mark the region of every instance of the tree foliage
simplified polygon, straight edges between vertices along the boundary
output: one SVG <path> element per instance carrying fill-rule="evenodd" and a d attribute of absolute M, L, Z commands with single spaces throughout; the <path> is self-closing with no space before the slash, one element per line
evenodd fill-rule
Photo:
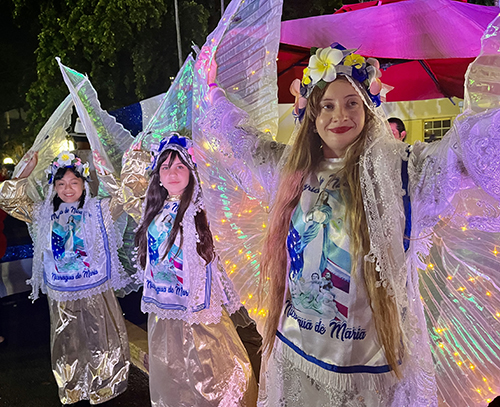
<path fill-rule="evenodd" d="M 37 14 L 39 27 L 36 63 L 37 80 L 31 84 L 26 96 L 30 109 L 30 121 L 40 127 L 66 95 L 67 91 L 54 57 L 59 56 L 64 64 L 88 75 L 98 91 L 103 106 L 111 110 L 163 92 L 169 87 L 171 77 L 175 75 L 178 69 L 173 3 L 168 0 L 47 0 L 28 2 L 24 0 L 13 0 L 15 7 L 15 16 L 19 19 L 28 14 Z M 206 37 L 210 12 L 205 6 L 192 0 L 180 1 L 180 15 L 183 26 L 183 58 L 189 53 L 191 42 L 201 43 Z"/>
<path fill-rule="evenodd" d="M 23 112 L 29 110 L 29 105 L 26 100 L 26 91 L 36 79 L 36 60 L 34 56 L 34 52 L 37 46 L 37 29 L 36 20 L 26 21 L 26 25 L 21 28 L 15 25 L 12 19 L 14 7 L 11 0 L 0 0 L 0 48 L 0 74 L 2 78 L 0 82 L 0 136 L 0 159 L 6 156 L 19 159 L 23 152 L 23 142 L 25 147 L 30 145 L 30 140 L 25 129 L 25 122 L 18 117 L 25 117 Z"/>
<path fill-rule="evenodd" d="M 10 63 L 3 66 L 9 72 L 9 79 L 0 85 L 0 90 L 3 96 L 0 101 L 0 111 L 29 106 L 30 133 L 34 135 L 66 95 L 67 91 L 54 58 L 59 56 L 64 64 L 88 75 L 98 91 L 103 108 L 111 110 L 166 91 L 178 68 L 178 63 L 173 0 L 0 0 L 1 14 L 0 27 L 7 16 L 12 15 L 18 26 L 18 42 L 0 40 L 0 55 L 11 55 Z M 216 25 L 220 18 L 220 0 L 178 0 L 180 17 L 183 54 L 183 60 L 191 50 L 191 43 L 202 45 L 207 35 Z M 283 20 L 333 13 L 344 4 L 356 3 L 356 0 L 284 0 Z M 479 4 L 492 5 L 495 0 L 468 0 Z"/>
<path fill-rule="evenodd" d="M 326 14 L 332 14 L 344 4 L 353 3 L 357 3 L 357 1 L 327 0 L 311 0 L 307 1 L 301 0 L 286 0 L 283 9 L 283 21 Z"/>

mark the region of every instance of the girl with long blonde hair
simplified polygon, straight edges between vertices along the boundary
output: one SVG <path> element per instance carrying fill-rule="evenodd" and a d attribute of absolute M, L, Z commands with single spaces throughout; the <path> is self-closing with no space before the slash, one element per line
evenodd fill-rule
<path fill-rule="evenodd" d="M 315 87 L 310 91 L 303 121 L 282 175 L 282 179 L 271 214 L 269 231 L 264 246 L 262 262 L 263 280 L 269 282 L 269 313 L 264 336 L 264 349 L 268 355 L 277 345 L 285 358 L 297 359 L 296 344 L 302 342 L 300 347 L 308 356 L 298 361 L 305 375 L 326 382 L 325 391 L 335 382 L 340 390 L 347 389 L 370 401 L 369 405 L 383 405 L 391 399 L 401 374 L 402 338 L 400 319 L 394 298 L 388 295 L 386 287 L 380 285 L 380 277 L 374 262 L 364 258 L 370 252 L 370 240 L 360 177 L 360 162 L 373 130 L 380 125 L 379 120 L 366 102 L 370 102 L 368 89 L 351 77 L 339 75 L 334 81 Z M 318 272 L 324 277 L 330 276 L 333 289 L 324 292 L 335 299 L 335 314 L 324 301 L 309 302 L 306 283 Z M 320 191 L 327 191 L 330 197 L 326 203 L 319 202 Z M 342 405 L 350 405 L 343 391 L 337 393 Z M 323 369 L 333 372 L 330 378 L 318 370 L 322 361 Z M 326 206 L 330 210 L 327 216 L 322 208 Z M 275 345 L 276 331 L 280 340 Z M 376 389 L 379 396 L 372 396 Z M 323 234 L 314 229 L 323 229 Z M 269 381 L 273 372 L 271 367 Z"/>
<path fill-rule="evenodd" d="M 307 100 L 298 134 L 284 166 L 270 215 L 270 220 L 261 258 L 261 280 L 267 299 L 269 311 L 264 331 L 263 349 L 267 365 L 261 378 L 260 401 L 262 405 L 273 406 L 284 400 L 286 405 L 364 405 L 375 406 L 390 405 L 403 376 L 401 364 L 404 356 L 403 319 L 394 294 L 381 275 L 371 253 L 371 244 L 365 193 L 369 185 L 362 173 L 373 162 L 367 152 L 376 145 L 383 143 L 389 154 L 390 175 L 397 174 L 397 178 L 392 180 L 401 185 L 401 167 L 403 159 L 407 159 L 406 146 L 389 137 L 389 127 L 375 109 L 380 103 L 377 61 L 365 59 L 339 46 L 315 52 L 331 53 L 338 61 L 333 74 L 312 80 L 307 69 L 300 94 Z M 220 117 L 222 133 L 238 115 L 215 88 L 211 93 L 213 107 L 206 117 Z M 252 135 L 249 126 L 236 125 L 234 133 L 222 136 L 230 140 Z M 404 258 L 402 234 L 398 242 L 402 253 L 390 253 L 388 258 L 393 264 Z M 402 192 L 393 213 L 403 212 Z M 239 152 L 237 144 L 232 142 L 234 151 Z M 401 226 L 404 230 L 404 217 L 400 217 Z M 389 194 L 398 187 L 389 187 Z"/>
<path fill-rule="evenodd" d="M 394 138 L 380 105 L 383 93 L 378 62 L 335 44 L 322 49 L 313 48 L 303 78 L 290 87 L 296 98 L 296 116 L 303 121 L 287 147 L 282 147 L 270 136 L 283 137 L 277 129 L 275 69 L 279 37 L 275 20 L 279 2 L 244 2 L 208 39 L 197 58 L 197 81 L 202 91 L 196 107 L 194 137 L 209 169 L 201 177 L 212 186 L 204 196 L 216 213 L 210 220 L 228 254 L 244 250 L 252 264 L 241 262 L 235 268 L 236 280 L 255 285 L 253 277 L 260 274 L 261 290 L 268 303 L 252 309 L 265 319 L 263 366 L 260 383 L 258 406 L 438 406 L 486 405 L 499 390 L 500 364 L 497 303 L 498 281 L 497 238 L 500 196 L 498 82 L 499 41 L 499 18 L 492 23 L 482 39 L 482 54 L 467 70 L 463 113 L 454 120 L 450 130 L 441 141 L 409 145 Z M 248 239 L 233 244 L 227 236 L 227 220 L 235 227 L 241 225 L 231 215 L 242 209 L 247 198 L 254 204 L 243 225 Z M 234 39 L 251 27 L 260 34 L 268 28 L 268 36 L 248 35 L 243 42 Z M 314 34 L 324 42 L 328 33 Z M 259 11 L 258 23 L 254 21 L 254 9 Z"/>
<path fill-rule="evenodd" d="M 268 354 L 274 348 L 277 329 L 291 320 L 299 324 L 311 320 L 312 332 L 330 336 L 331 346 L 336 345 L 337 363 L 330 364 L 329 368 L 347 372 L 336 381 L 361 379 L 354 388 L 362 391 L 365 384 L 372 391 L 376 372 L 392 377 L 401 378 L 400 359 L 402 350 L 399 318 L 394 299 L 388 296 L 386 287 L 376 287 L 380 279 L 374 263 L 365 259 L 371 247 L 360 181 L 360 160 L 369 134 L 377 119 L 365 103 L 360 91 L 363 86 L 341 75 L 323 88 L 315 87 L 309 97 L 303 122 L 285 167 L 270 218 L 270 226 L 264 246 L 262 262 L 263 281 L 269 280 L 269 316 L 265 328 L 264 349 Z M 313 276 L 306 273 L 307 265 L 324 276 L 330 272 L 334 279 L 333 291 L 340 317 L 328 318 L 328 309 L 321 304 L 313 304 L 302 300 L 304 289 L 300 282 Z M 315 218 L 318 214 L 318 191 L 327 190 L 331 197 L 325 205 L 330 206 L 337 219 L 330 213 L 328 220 L 321 220 L 323 229 L 331 228 L 334 223 L 342 223 L 343 233 L 315 234 L 314 239 L 322 241 L 322 245 L 312 240 L 307 243 L 310 248 L 301 248 L 302 261 L 294 261 L 295 245 L 303 245 L 310 224 L 319 223 Z M 334 239 L 334 253 L 325 253 L 327 239 Z M 350 257 L 350 267 L 339 267 L 344 256 Z M 288 332 L 279 332 L 283 343 L 289 343 Z M 295 274 L 287 283 L 293 293 L 286 293 L 287 273 Z M 319 255 L 326 256 L 326 261 L 316 262 Z M 300 331 L 289 330 L 292 339 Z M 342 299 L 342 295 L 351 295 L 349 299 Z M 288 258 L 293 261 L 289 271 Z M 283 317 L 283 301 L 285 311 L 287 318 Z M 317 253 L 322 246 L 323 253 Z"/>

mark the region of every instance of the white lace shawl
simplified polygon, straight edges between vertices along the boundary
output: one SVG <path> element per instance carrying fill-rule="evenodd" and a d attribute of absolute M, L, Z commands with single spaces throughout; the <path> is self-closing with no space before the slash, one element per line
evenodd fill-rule
<path fill-rule="evenodd" d="M 195 226 L 195 216 L 199 211 L 204 210 L 204 206 L 198 182 L 196 181 L 193 197 L 184 215 L 181 225 L 183 229 L 183 271 L 190 276 L 191 285 L 190 290 L 190 302 L 186 310 L 170 310 L 159 308 L 155 304 L 142 301 L 141 308 L 143 312 L 153 313 L 162 319 L 179 319 L 191 324 L 206 324 L 219 323 L 222 316 L 223 305 L 230 315 L 237 311 L 241 306 L 240 299 L 231 281 L 227 276 L 218 258 L 212 261 L 212 276 L 210 300 L 210 306 L 198 312 L 191 311 L 195 306 L 204 302 L 206 278 L 206 271 L 205 260 L 197 253 L 197 244 L 200 240 Z M 137 270 L 136 278 L 140 283 L 144 283 L 145 272 L 135 255 L 134 259 Z M 142 213 L 144 214 L 146 200 L 143 201 Z M 142 223 L 142 217 L 137 230 Z"/>
<path fill-rule="evenodd" d="M 111 278 L 100 285 L 89 289 L 74 291 L 57 291 L 46 286 L 44 279 L 44 250 L 51 245 L 51 216 L 54 212 L 52 201 L 55 193 L 51 184 L 46 199 L 34 205 L 32 226 L 30 230 L 34 245 L 34 252 L 32 272 L 32 277 L 26 282 L 32 286 L 32 292 L 30 297 L 33 301 L 37 299 L 40 291 L 54 300 L 61 301 L 84 299 L 111 289 L 118 290 L 129 284 L 132 280 L 126 273 L 118 257 L 118 248 L 122 245 L 121 238 L 115 229 L 109 208 L 109 199 L 101 200 L 101 208 L 104 226 L 107 234 L 108 245 L 111 264 Z M 87 198 L 82 209 L 83 213 L 90 214 L 83 225 L 84 243 L 90 264 L 95 268 L 107 261 L 103 237 L 98 220 L 97 212 L 99 203 L 97 198 Z M 85 183 L 86 195 L 90 197 L 88 183 Z"/>

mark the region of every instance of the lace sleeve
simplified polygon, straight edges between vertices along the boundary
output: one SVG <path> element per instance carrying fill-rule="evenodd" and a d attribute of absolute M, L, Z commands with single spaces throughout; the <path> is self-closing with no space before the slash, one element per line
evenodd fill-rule
<path fill-rule="evenodd" d="M 273 140 L 271 133 L 262 133 L 255 129 L 251 124 L 247 113 L 230 102 L 221 88 L 211 88 L 210 93 L 210 99 L 212 103 L 201 123 L 201 128 L 205 139 L 213 150 L 218 151 L 221 155 L 221 162 L 228 165 L 233 177 L 240 187 L 249 195 L 260 199 L 264 198 L 263 193 L 271 194 L 274 190 L 279 176 L 279 162 L 284 150 L 285 146 Z M 254 176 L 257 183 L 250 181 Z"/>
<path fill-rule="evenodd" d="M 457 129 L 460 139 L 460 145 L 462 152 L 462 157 L 463 163 L 468 173 L 474 184 L 480 187 L 499 202 L 500 200 L 500 109 L 493 109 L 491 110 L 464 117 L 457 118 Z"/>
<path fill-rule="evenodd" d="M 124 202 L 123 207 L 124 211 L 128 213 L 137 223 L 140 220 L 142 211 L 142 204 L 145 197 L 148 185 L 148 180 L 146 176 L 146 170 L 150 163 L 150 155 L 148 152 L 138 151 L 132 151 L 128 156 L 122 167 L 121 178 Z"/>
<path fill-rule="evenodd" d="M 0 183 L 0 208 L 2 209 L 10 215 L 22 221 L 30 223 L 32 220 L 33 206 L 33 202 L 26 193 L 26 189 L 28 185 L 28 178 L 23 179 L 9 180 Z"/>
<path fill-rule="evenodd" d="M 441 141 L 428 144 L 424 143 L 416 143 L 412 150 L 409 160 L 410 187 L 412 194 L 412 206 L 420 217 L 422 227 L 432 226 L 439 220 L 439 216 L 456 210 L 456 204 L 452 201 L 458 191 L 476 187 L 480 187 L 496 200 L 500 200 L 500 158 L 498 152 L 500 148 L 500 134 L 498 130 L 500 123 L 500 110 L 494 110 L 472 115 L 465 115 L 457 118 L 453 127 Z"/>
<path fill-rule="evenodd" d="M 452 129 L 440 142 L 428 143 L 417 142 L 411 150 L 408 168 L 409 173 L 412 210 L 415 218 L 419 218 L 423 224 L 419 225 L 423 228 L 431 227 L 438 222 L 440 214 L 451 208 L 451 200 L 467 179 L 466 172 L 461 160 L 461 153 L 456 130 Z"/>

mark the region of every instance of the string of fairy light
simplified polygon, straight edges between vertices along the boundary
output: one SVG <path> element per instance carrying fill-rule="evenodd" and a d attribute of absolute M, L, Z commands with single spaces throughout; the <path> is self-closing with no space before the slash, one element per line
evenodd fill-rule
<path fill-rule="evenodd" d="M 243 263 L 240 267 L 250 267 L 255 268 L 258 264 L 257 256 L 263 254 L 259 251 L 255 253 L 246 248 L 239 248 L 237 251 L 239 257 L 239 261 L 232 261 L 227 258 L 224 262 L 228 270 L 228 274 L 231 276 L 237 271 L 238 267 L 237 263 Z M 231 229 L 238 239 L 247 239 L 248 235 L 242 230 L 241 226 L 237 225 L 235 221 L 241 219 L 243 221 L 246 215 L 250 215 L 255 211 L 251 208 L 246 208 L 234 215 L 238 218 L 233 221 L 227 218 L 221 218 L 220 221 L 222 225 L 228 224 Z M 249 313 L 263 317 L 267 316 L 267 310 L 263 308 L 259 309 L 257 305 L 255 305 L 248 307 L 248 301 L 254 299 L 254 294 L 252 292 L 244 293 L 245 298 L 242 299 L 242 304 L 247 306 Z M 260 276 L 260 271 L 258 271 L 253 275 L 256 279 Z M 262 231 L 267 227 L 266 223 L 262 223 L 261 230 Z M 215 235 L 214 237 L 216 241 L 220 241 L 219 235 Z M 210 188 L 216 189 L 218 185 L 212 184 Z M 237 191 L 239 187 L 235 186 L 234 189 Z M 230 217 L 229 213 L 225 214 Z"/>
<path fill-rule="evenodd" d="M 221 227 L 220 233 L 224 234 L 223 238 L 217 233 L 213 235 L 215 242 L 221 242 L 222 238 L 232 241 L 233 237 L 244 244 L 238 248 L 236 244 L 230 251 L 223 253 L 224 258 L 222 260 L 228 275 L 234 280 L 236 273 L 241 272 L 245 268 L 250 268 L 250 270 L 256 270 L 253 275 L 256 280 L 247 285 L 247 292 L 240 292 L 241 300 L 242 304 L 246 306 L 249 313 L 255 318 L 264 318 L 268 315 L 268 310 L 258 306 L 255 291 L 257 288 L 257 281 L 260 275 L 259 266 L 259 257 L 262 253 L 258 250 L 252 250 L 246 246 L 246 241 L 249 237 L 242 225 L 247 224 L 253 224 L 255 215 L 259 215 L 256 211 L 259 204 L 256 200 L 248 199 L 244 201 L 246 206 L 239 208 L 239 212 L 233 213 L 230 206 L 235 204 L 227 194 L 229 188 L 232 188 L 236 193 L 240 188 L 236 185 L 229 187 L 226 179 L 219 174 L 219 168 L 208 161 L 208 157 L 203 157 L 205 170 L 207 175 L 206 179 L 209 184 L 210 189 L 216 191 L 221 207 L 226 209 L 221 218 L 217 220 Z M 207 151 L 214 151 L 209 143 L 205 141 L 200 144 Z M 260 226 L 260 231 L 263 232 L 267 227 L 266 222 L 262 222 Z M 202 180 L 200 184 L 205 185 L 205 181 Z"/>

